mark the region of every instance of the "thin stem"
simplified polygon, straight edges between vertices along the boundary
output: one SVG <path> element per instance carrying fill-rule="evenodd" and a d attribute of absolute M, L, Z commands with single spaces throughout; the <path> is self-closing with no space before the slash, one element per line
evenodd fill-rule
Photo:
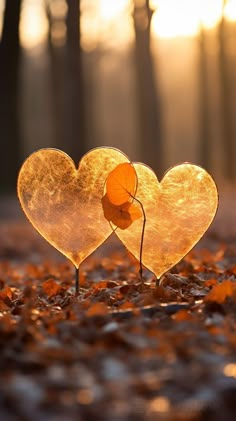
<path fill-rule="evenodd" d="M 79 294 L 79 267 L 77 268 L 76 266 L 75 269 L 75 294 L 77 295 Z"/>
<path fill-rule="evenodd" d="M 145 211 L 143 205 L 141 201 L 135 197 L 133 199 L 137 201 L 139 204 L 141 208 L 143 215 L 143 224 L 141 236 L 140 248 L 140 252 L 139 259 L 140 267 L 139 272 L 141 281 L 143 284 L 143 268 L 142 259 L 143 249 L 144 237 L 146 221 L 146 216 Z"/>

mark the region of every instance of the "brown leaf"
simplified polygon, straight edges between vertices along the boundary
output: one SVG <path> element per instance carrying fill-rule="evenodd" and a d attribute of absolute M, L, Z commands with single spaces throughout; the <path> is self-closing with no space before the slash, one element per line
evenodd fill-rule
<path fill-rule="evenodd" d="M 214 301 L 219 303 L 223 303 L 226 299 L 228 297 L 232 296 L 236 290 L 236 288 L 235 283 L 229 280 L 225 280 L 220 284 L 215 285 L 207 295 L 205 296 L 204 301 Z"/>
<path fill-rule="evenodd" d="M 107 193 L 102 199 L 102 203 L 104 215 L 107 220 L 112 223 L 117 227 L 123 230 L 129 227 L 134 221 L 142 216 L 142 212 L 136 204 L 128 202 L 128 201 L 120 205 L 115 205 L 111 203 L 109 199 Z"/>
<path fill-rule="evenodd" d="M 6 287 L 0 291 L 0 299 L 4 301 L 6 298 L 10 300 L 12 300 L 13 296 L 13 295 L 12 291 L 10 287 Z"/>
<path fill-rule="evenodd" d="M 98 302 L 94 304 L 87 310 L 86 314 L 90 317 L 93 316 L 95 316 L 103 315 L 107 314 L 108 310 L 107 306 L 103 303 L 102 302 Z"/>
<path fill-rule="evenodd" d="M 53 279 L 46 280 L 48 281 L 43 282 L 42 287 L 45 293 L 50 297 L 54 296 L 58 294 L 61 288 Z"/>
<path fill-rule="evenodd" d="M 178 322 L 187 321 L 192 320 L 192 317 L 190 313 L 185 309 L 182 309 L 180 310 L 172 316 L 173 319 Z"/>

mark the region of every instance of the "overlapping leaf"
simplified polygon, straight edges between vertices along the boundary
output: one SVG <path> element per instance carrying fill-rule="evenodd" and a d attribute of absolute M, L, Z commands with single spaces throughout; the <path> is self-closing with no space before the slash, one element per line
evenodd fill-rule
<path fill-rule="evenodd" d="M 23 164 L 19 173 L 17 186 L 20 203 L 27 217 L 40 234 L 51 244 L 71 260 L 76 267 L 101 244 L 107 239 L 112 232 L 111 228 L 104 216 L 101 204 L 105 182 L 112 170 L 122 163 L 128 162 L 128 158 L 121 151 L 111 148 L 96 148 L 87 153 L 81 160 L 77 169 L 70 157 L 63 152 L 55 149 L 42 149 L 32 154 Z"/>
<path fill-rule="evenodd" d="M 214 218 L 218 204 L 218 195 L 216 186 L 214 181 L 208 173 L 200 167 L 187 163 L 175 166 L 165 174 L 163 180 L 159 182 L 155 174 L 150 168 L 143 164 L 138 163 L 133 165 L 138 178 L 137 190 L 135 197 L 143 206 L 146 217 L 146 223 L 143 241 L 142 263 L 154 273 L 158 278 L 183 258 L 199 240 L 208 228 Z M 139 260 L 140 258 L 140 239 L 142 235 L 143 225 L 142 219 L 137 219 L 125 229 L 117 229 L 116 234 L 131 253 Z"/>
<path fill-rule="evenodd" d="M 133 165 L 129 163 L 122 163 L 117 166 L 107 177 L 105 188 L 105 194 L 102 199 L 102 204 L 105 218 L 115 226 L 123 230 L 127 228 L 137 219 L 143 216 L 139 206 L 134 203 L 136 188 L 137 190 L 137 176 Z"/>

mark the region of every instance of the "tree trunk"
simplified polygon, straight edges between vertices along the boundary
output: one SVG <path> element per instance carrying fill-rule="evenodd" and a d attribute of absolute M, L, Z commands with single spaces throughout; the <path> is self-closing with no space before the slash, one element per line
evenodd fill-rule
<path fill-rule="evenodd" d="M 86 151 L 86 138 L 85 115 L 85 105 L 82 62 L 82 52 L 80 46 L 80 1 L 76 0 L 73 1 L 67 0 L 68 11 L 67 16 L 67 38 L 65 54 L 65 71 L 64 90 L 65 98 L 64 105 L 65 107 L 64 112 L 65 120 L 64 129 L 65 149 L 68 154 L 77 162 Z"/>
<path fill-rule="evenodd" d="M 202 166 L 209 171 L 211 170 L 210 165 L 210 152 L 211 154 L 210 145 L 210 136 L 209 123 L 208 100 L 208 93 L 207 70 L 207 57 L 206 38 L 205 31 L 203 27 L 201 27 L 199 38 L 199 96 L 200 94 L 199 101 L 200 127 L 200 158 Z"/>
<path fill-rule="evenodd" d="M 233 181 L 235 173 L 234 170 L 235 165 L 234 146 L 234 141 L 233 124 L 231 110 L 231 86 L 229 76 L 227 58 L 226 41 L 226 35 L 227 23 L 223 15 L 224 8 L 226 4 L 226 0 L 224 2 L 221 21 L 219 25 L 219 56 L 220 82 L 221 104 L 222 126 L 222 140 L 224 145 L 225 155 L 225 175 L 228 180 Z"/>
<path fill-rule="evenodd" d="M 63 113 L 64 109 L 63 104 L 63 88 L 64 79 L 63 81 L 64 46 L 55 46 L 53 43 L 52 34 L 52 30 L 54 22 L 53 17 L 51 13 L 50 6 L 50 0 L 47 0 L 45 4 L 49 27 L 48 38 L 48 44 L 50 63 L 50 98 L 52 105 L 52 113 L 53 139 L 53 145 L 64 150 L 65 145 L 63 144 L 64 136 L 64 122 Z"/>
<path fill-rule="evenodd" d="M 153 65 L 150 48 L 150 29 L 152 16 L 153 12 L 150 7 L 149 0 L 145 0 L 140 6 L 140 1 L 134 0 L 134 7 L 133 16 L 136 40 L 135 47 L 135 62 L 137 82 L 137 90 L 139 125 L 138 129 L 140 134 L 140 140 L 139 138 L 142 159 L 154 169 L 160 177 L 163 173 L 163 155 L 161 133 L 161 124 L 160 107 L 157 95 L 156 85 Z"/>
<path fill-rule="evenodd" d="M 8 1 L 6 3 L 4 17 L 2 36 L 0 47 L 0 126 L 1 130 L 0 135 L 2 139 L 3 148 L 0 155 L 0 187 L 1 191 L 7 191 L 15 189 L 17 175 L 20 163 L 20 140 L 19 117 L 18 109 L 19 103 L 18 99 L 19 89 L 19 66 L 20 56 L 19 33 L 19 24 L 21 5 L 21 0 Z"/>

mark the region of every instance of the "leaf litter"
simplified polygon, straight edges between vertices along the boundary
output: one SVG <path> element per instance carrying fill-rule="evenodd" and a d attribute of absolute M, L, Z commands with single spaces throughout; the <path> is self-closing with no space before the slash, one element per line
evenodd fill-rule
<path fill-rule="evenodd" d="M 81 288 L 79 297 L 74 296 L 74 268 L 67 262 L 24 223 L 14 223 L 6 229 L 1 226 L 0 296 L 1 392 L 0 419 L 9 420 L 19 419 L 54 420 L 62 421 L 83 419 L 106 420 L 232 420 L 236 409 L 235 397 L 236 387 L 236 341 L 235 337 L 236 315 L 236 250 L 233 242 L 227 243 L 211 232 L 204 238 L 203 247 L 196 248 L 162 278 L 160 284 L 156 288 L 154 276 L 145 269 L 143 274 L 144 282 L 142 288 L 138 277 L 139 263 L 112 237 L 102 248 L 87 259 L 81 267 L 80 282 Z"/>

